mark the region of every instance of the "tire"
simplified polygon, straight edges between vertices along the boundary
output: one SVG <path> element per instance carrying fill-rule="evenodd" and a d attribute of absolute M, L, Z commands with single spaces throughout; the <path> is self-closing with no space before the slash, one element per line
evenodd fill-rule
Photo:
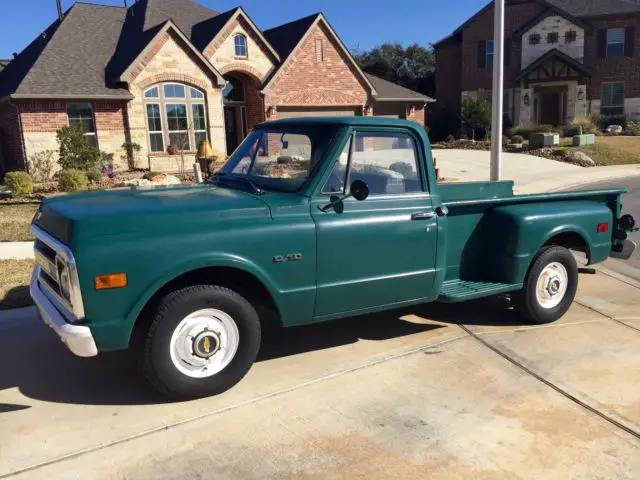
<path fill-rule="evenodd" d="M 250 303 L 236 292 L 220 286 L 199 285 L 188 287 L 172 292 L 161 299 L 153 316 L 150 326 L 142 340 L 140 361 L 143 373 L 154 387 L 162 394 L 172 399 L 183 400 L 205 397 L 222 393 L 237 384 L 247 373 L 256 359 L 261 344 L 261 325 L 256 311 Z"/>
<path fill-rule="evenodd" d="M 515 297 L 518 308 L 525 316 L 530 321 L 537 324 L 544 324 L 556 321 L 565 314 L 573 302 L 576 294 L 578 282 L 578 267 L 575 259 L 569 250 L 563 247 L 552 246 L 541 249 L 534 258 L 527 274 L 523 290 Z"/>

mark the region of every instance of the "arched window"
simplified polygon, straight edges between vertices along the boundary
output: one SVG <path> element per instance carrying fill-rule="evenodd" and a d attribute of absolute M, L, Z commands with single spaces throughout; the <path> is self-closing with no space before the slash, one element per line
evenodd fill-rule
<path fill-rule="evenodd" d="M 230 77 L 226 78 L 227 82 L 222 91 L 223 97 L 225 103 L 232 102 L 245 102 L 245 95 L 244 86 L 243 82 L 238 79 L 234 77 Z"/>
<path fill-rule="evenodd" d="M 184 151 L 196 150 L 202 141 L 207 139 L 207 120 L 205 104 L 205 93 L 193 87 L 178 83 L 170 82 L 156 85 L 147 89 L 144 93 L 145 110 L 149 137 L 149 152 L 164 152 L 166 147 L 170 145 Z"/>
<path fill-rule="evenodd" d="M 234 36 L 234 40 L 235 56 L 238 57 L 247 57 L 247 43 L 246 38 L 243 34 L 238 34 Z"/>

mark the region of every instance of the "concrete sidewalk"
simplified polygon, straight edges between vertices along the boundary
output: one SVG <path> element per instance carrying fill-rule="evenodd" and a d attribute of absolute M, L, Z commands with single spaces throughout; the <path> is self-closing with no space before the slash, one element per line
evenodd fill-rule
<path fill-rule="evenodd" d="M 591 183 L 619 178 L 626 178 L 630 176 L 640 176 L 640 164 L 603 167 L 597 167 L 585 168 L 570 164 L 524 154 L 503 153 L 502 178 L 506 180 L 514 180 L 516 193 L 526 193 L 549 192 Z M 486 151 L 466 150 L 443 150 L 432 151 L 442 175 L 449 181 L 489 181 L 490 169 L 490 152 Z"/>
<path fill-rule="evenodd" d="M 24 242 L 0 242 L 0 260 L 21 259 L 34 259 L 33 245 L 33 241 L 26 241 Z"/>
<path fill-rule="evenodd" d="M 636 386 L 640 365 L 640 289 L 606 275 L 582 276 L 576 302 L 565 317 L 550 326 L 528 326 L 504 299 L 494 298 L 461 305 L 430 305 L 285 330 L 270 336 L 261 350 L 259 361 L 240 384 L 223 395 L 191 402 L 167 403 L 150 391 L 131 366 L 129 356 L 115 353 L 82 360 L 71 356 L 48 329 L 36 322 L 3 331 L 0 337 L 0 465 L 0 478 L 142 478 L 165 479 L 210 478 L 434 478 L 526 478 L 565 479 L 599 478 L 640 479 L 640 391 Z"/>

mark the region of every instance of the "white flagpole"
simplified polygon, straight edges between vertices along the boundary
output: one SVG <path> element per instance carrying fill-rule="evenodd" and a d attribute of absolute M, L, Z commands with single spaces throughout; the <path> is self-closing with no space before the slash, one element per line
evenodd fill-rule
<path fill-rule="evenodd" d="M 492 125 L 491 167 L 490 180 L 495 181 L 500 180 L 501 176 L 502 145 L 503 127 L 503 101 L 504 79 L 504 20 L 505 0 L 494 0 L 494 44 L 493 67 L 492 108 Z"/>

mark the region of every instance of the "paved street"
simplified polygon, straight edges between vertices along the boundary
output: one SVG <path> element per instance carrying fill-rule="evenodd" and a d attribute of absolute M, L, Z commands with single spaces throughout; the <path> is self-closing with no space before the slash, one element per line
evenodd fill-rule
<path fill-rule="evenodd" d="M 465 305 L 433 305 L 277 332 L 269 337 L 254 368 L 240 385 L 221 396 L 185 403 L 165 403 L 140 380 L 125 353 L 105 354 L 89 360 L 72 357 L 49 331 L 33 318 L 0 326 L 0 478 L 131 478 L 135 479 L 228 478 L 617 478 L 640 478 L 640 314 L 637 284 L 602 275 L 582 275 L 577 303 L 560 322 L 547 326 L 528 326 L 502 299 L 490 299 Z"/>

